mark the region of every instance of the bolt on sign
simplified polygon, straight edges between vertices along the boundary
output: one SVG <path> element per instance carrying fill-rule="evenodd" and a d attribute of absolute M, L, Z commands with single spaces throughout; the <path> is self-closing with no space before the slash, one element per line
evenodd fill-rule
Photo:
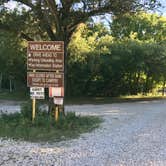
<path fill-rule="evenodd" d="M 40 87 L 30 87 L 30 93 L 31 99 L 44 99 L 44 88 Z"/>
<path fill-rule="evenodd" d="M 62 73 L 45 72 L 28 72 L 27 75 L 27 86 L 30 87 L 46 87 L 44 88 L 53 87 L 63 87 L 64 85 L 64 74 Z"/>
<path fill-rule="evenodd" d="M 64 71 L 64 42 L 62 41 L 44 41 L 38 42 L 34 41 L 30 41 L 29 43 L 28 41 L 27 56 L 27 69 L 30 70 L 49 71 Z"/>

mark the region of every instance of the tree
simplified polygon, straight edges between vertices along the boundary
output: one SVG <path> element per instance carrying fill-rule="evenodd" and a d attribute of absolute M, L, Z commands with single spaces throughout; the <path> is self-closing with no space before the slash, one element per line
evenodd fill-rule
<path fill-rule="evenodd" d="M 27 6 L 28 6 L 28 10 L 26 12 L 20 13 L 20 17 L 19 20 L 22 20 L 27 17 L 31 16 L 32 20 L 37 22 L 39 27 L 37 27 L 47 34 L 50 40 L 63 40 L 67 46 L 74 31 L 75 31 L 79 24 L 88 20 L 88 18 L 97 15 L 101 15 L 107 13 L 111 13 L 118 14 L 130 11 L 135 11 L 139 7 L 145 7 L 150 6 L 148 7 L 153 7 L 157 4 L 157 0 L 145 0 L 143 5 L 140 0 L 123 0 L 117 1 L 111 0 L 107 1 L 103 0 L 62 0 L 58 1 L 52 0 L 13 0 L 14 2 L 18 2 Z M 3 22 L 3 17 L 0 21 L 0 28 L 4 28 L 10 30 L 14 29 L 7 25 L 7 23 Z M 27 39 L 31 39 L 33 37 L 28 37 L 28 34 L 22 32 L 17 24 L 16 26 L 18 29 L 18 33 L 22 33 L 22 37 Z M 3 7 L 5 2 L 9 2 L 11 0 L 1 0 L 1 6 L 3 10 L 8 10 Z M 26 20 L 24 23 L 23 21 L 18 25 L 26 24 Z M 32 25 L 32 21 L 29 20 L 29 26 Z M 14 13 L 8 12 L 9 17 Z"/>
<path fill-rule="evenodd" d="M 45 31 L 51 40 L 61 40 L 65 41 L 66 45 L 69 43 L 71 36 L 79 24 L 84 22 L 88 20 L 88 18 L 93 16 L 100 15 L 107 13 L 111 13 L 116 14 L 124 13 L 130 11 L 134 11 L 139 8 L 146 7 L 153 7 L 157 5 L 155 4 L 158 4 L 156 0 L 144 0 L 144 4 L 139 0 L 122 0 L 118 1 L 110 0 L 107 1 L 103 0 L 62 0 L 58 1 L 52 0 L 13 0 L 13 2 L 17 2 L 26 5 L 28 8 L 27 12 L 23 12 L 30 15 L 31 15 L 33 19 L 39 23 L 39 28 L 40 28 Z M 5 7 L 3 6 L 5 2 L 9 2 L 12 0 L 1 0 L 1 6 L 4 11 Z M 4 24 L 2 20 L 0 22 L 0 28 L 4 27 Z M 20 32 L 20 29 L 18 29 L 18 32 Z M 33 23 L 31 22 L 30 26 Z"/>
<path fill-rule="evenodd" d="M 104 84 L 102 76 L 103 76 L 103 73 L 101 73 L 101 68 L 104 67 L 104 62 L 106 65 L 107 59 L 105 62 L 105 54 L 109 54 L 109 47 L 114 39 L 108 34 L 110 33 L 108 29 L 101 24 L 94 24 L 93 26 L 90 24 L 81 24 L 73 35 L 70 43 L 68 49 L 68 53 L 70 54 L 68 66 L 68 94 L 75 96 L 82 95 L 95 95 L 93 96 L 102 94 Z M 107 72 L 109 74 L 108 68 L 106 66 L 105 68 L 105 73 Z"/>
<path fill-rule="evenodd" d="M 23 53 L 23 48 L 21 45 L 21 40 L 18 39 L 14 34 L 10 33 L 5 33 L 5 32 L 0 30 L 0 72 L 0 91 L 2 88 L 6 88 L 10 89 L 10 93 L 13 89 L 13 88 L 17 89 L 18 85 L 20 90 L 20 85 L 23 86 L 25 86 L 26 85 L 25 78 L 26 73 L 25 56 Z"/>
<path fill-rule="evenodd" d="M 21 27 L 26 24 L 29 28 L 32 25 L 36 24 L 39 26 L 36 26 L 38 34 L 42 40 L 43 33 L 45 37 L 51 40 L 63 40 L 65 44 L 65 79 L 67 75 L 67 63 L 68 59 L 67 52 L 67 47 L 70 41 L 72 35 L 80 23 L 86 22 L 90 17 L 98 15 L 102 15 L 106 13 L 109 13 L 117 15 L 130 11 L 134 12 L 138 9 L 147 8 L 155 8 L 159 4 L 157 0 L 144 0 L 142 4 L 142 0 L 117 0 L 119 1 L 111 0 L 54 0 L 0 0 L 0 9 L 2 14 L 7 13 L 7 17 L 8 15 L 9 19 L 12 14 L 13 16 L 13 12 L 9 12 L 9 10 L 4 6 L 5 2 L 11 2 L 9 1 L 17 2 L 28 7 L 28 8 L 19 13 L 17 18 L 20 18 L 16 21 L 24 20 L 26 21 L 21 21 L 21 24 L 12 24 L 16 26 L 15 28 L 8 25 L 8 20 L 6 23 L 1 16 L 0 23 L 0 29 L 6 29 L 10 31 L 16 30 L 19 35 L 27 40 L 37 39 L 33 36 L 24 29 L 23 31 Z M 15 22 L 15 20 L 12 21 Z"/>
<path fill-rule="evenodd" d="M 120 17 L 117 17 L 115 16 L 112 23 L 110 24 L 111 28 L 112 35 L 118 39 L 131 38 L 132 36 L 139 40 L 144 41 L 159 42 L 163 40 L 166 40 L 166 17 L 162 16 L 160 16 L 157 14 L 152 14 L 144 12 L 140 12 L 133 14 L 127 13 Z"/>

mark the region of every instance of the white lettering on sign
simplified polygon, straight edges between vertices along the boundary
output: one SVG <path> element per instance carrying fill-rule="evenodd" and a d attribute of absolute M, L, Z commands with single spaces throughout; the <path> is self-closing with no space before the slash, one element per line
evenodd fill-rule
<path fill-rule="evenodd" d="M 27 75 L 27 83 L 28 87 L 46 87 L 44 88 L 53 87 L 63 87 L 64 85 L 64 74 L 60 73 L 46 72 L 28 72 Z"/>
<path fill-rule="evenodd" d="M 30 90 L 30 92 L 44 92 L 44 88 L 40 87 L 31 87 Z"/>
<path fill-rule="evenodd" d="M 44 99 L 44 88 L 42 87 L 30 87 L 30 93 L 31 99 Z"/>
<path fill-rule="evenodd" d="M 27 69 L 29 70 L 33 70 L 50 71 L 63 71 L 64 69 L 64 42 L 62 41 L 38 41 L 40 42 L 35 41 L 33 41 L 28 42 L 27 52 L 28 56 L 27 57 Z"/>
<path fill-rule="evenodd" d="M 30 44 L 30 50 L 33 51 L 38 50 L 42 51 L 44 50 L 47 51 L 45 50 L 51 51 L 49 50 L 56 51 L 61 51 L 61 45 L 59 44 Z"/>

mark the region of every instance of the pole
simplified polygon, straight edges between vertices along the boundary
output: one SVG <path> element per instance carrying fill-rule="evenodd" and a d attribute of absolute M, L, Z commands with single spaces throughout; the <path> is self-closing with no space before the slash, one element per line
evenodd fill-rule
<path fill-rule="evenodd" d="M 35 111 L 36 103 L 36 99 L 32 99 L 32 122 L 34 122 L 35 116 L 35 115 L 36 109 Z"/>
<path fill-rule="evenodd" d="M 55 106 L 55 120 L 57 123 L 59 116 L 58 106 Z"/>
<path fill-rule="evenodd" d="M 36 105 L 36 99 L 32 99 L 32 121 L 33 123 L 35 119 Z M 35 70 L 32 71 L 35 72 Z"/>

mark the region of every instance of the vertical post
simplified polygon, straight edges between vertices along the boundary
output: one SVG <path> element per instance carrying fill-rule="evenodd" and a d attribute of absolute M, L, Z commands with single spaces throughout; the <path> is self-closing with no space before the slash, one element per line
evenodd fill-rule
<path fill-rule="evenodd" d="M 35 111 L 36 103 L 36 99 L 32 99 L 32 122 L 34 122 L 35 116 Z"/>
<path fill-rule="evenodd" d="M 65 114 L 65 104 L 66 96 L 67 82 L 67 71 L 68 73 L 67 65 L 68 60 L 67 51 L 67 43 L 65 39 L 64 44 L 64 99 L 62 107 L 62 112 L 64 116 Z"/>
<path fill-rule="evenodd" d="M 32 122 L 34 122 L 36 109 L 36 99 L 32 99 Z M 35 72 L 35 70 L 32 71 Z"/>
<path fill-rule="evenodd" d="M 55 118 L 55 120 L 57 123 L 59 116 L 58 106 L 55 106 L 55 114 L 54 112 Z"/>

